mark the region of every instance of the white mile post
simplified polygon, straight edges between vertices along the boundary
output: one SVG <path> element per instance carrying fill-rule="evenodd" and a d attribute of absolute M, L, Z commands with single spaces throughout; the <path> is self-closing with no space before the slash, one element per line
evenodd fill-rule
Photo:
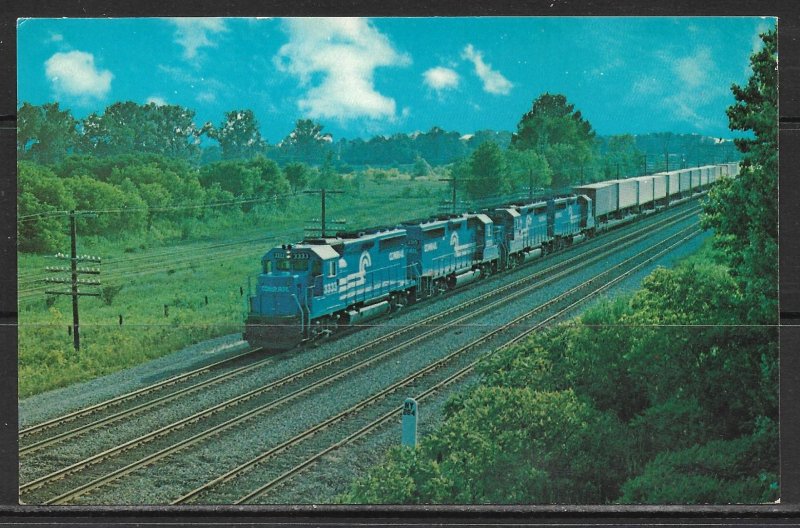
<path fill-rule="evenodd" d="M 407 398 L 404 402 L 402 417 L 402 445 L 412 447 L 416 447 L 417 441 L 418 406 L 416 401 L 412 398 Z"/>

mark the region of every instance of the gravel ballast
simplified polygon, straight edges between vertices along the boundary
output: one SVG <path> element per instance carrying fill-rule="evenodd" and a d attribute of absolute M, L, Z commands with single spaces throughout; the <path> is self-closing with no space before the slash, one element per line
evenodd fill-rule
<path fill-rule="evenodd" d="M 653 240 L 645 240 L 614 254 L 582 271 L 561 279 L 555 285 L 541 288 L 481 318 L 480 322 L 462 325 L 426 342 L 426 346 L 403 351 L 397 357 L 360 372 L 355 376 L 275 410 L 243 427 L 234 429 L 192 449 L 178 462 L 169 458 L 151 467 L 141 469 L 117 484 L 106 487 L 85 499 L 89 504 L 164 503 L 285 439 L 351 405 L 364 396 L 406 375 L 461 345 L 490 330 L 636 252 L 653 245 Z M 97 451 L 99 447 L 190 414 L 224 399 L 298 370 L 314 362 L 348 350 L 397 326 L 407 325 L 475 297 L 497 286 L 541 269 L 604 241 L 605 237 L 507 274 L 481 282 L 469 288 L 417 306 L 355 333 L 314 347 L 283 354 L 279 360 L 230 384 L 215 387 L 187 401 L 149 413 L 120 426 L 38 457 L 29 467 L 22 467 L 23 481 Z M 247 348 L 238 335 L 232 335 L 196 345 L 149 363 L 89 382 L 29 398 L 20 402 L 20 421 L 24 424 L 34 423 L 139 387 L 201 365 L 240 353 Z M 381 456 L 386 447 L 397 440 L 398 432 L 389 427 L 330 455 L 273 494 L 261 498 L 258 502 L 283 502 L 324 503 L 345 490 L 348 482 Z M 629 277 L 593 301 L 635 290 L 643 278 L 658 265 L 667 266 L 696 250 L 708 234 L 703 234 L 682 245 Z M 422 435 L 437 423 L 440 407 L 453 390 L 431 398 Z M 685 221 L 666 230 L 659 240 L 692 222 Z M 625 227 L 614 233 L 614 237 L 631 228 Z M 398 394 L 398 402 L 410 394 Z M 650 219 L 630 227 L 639 227 Z"/>

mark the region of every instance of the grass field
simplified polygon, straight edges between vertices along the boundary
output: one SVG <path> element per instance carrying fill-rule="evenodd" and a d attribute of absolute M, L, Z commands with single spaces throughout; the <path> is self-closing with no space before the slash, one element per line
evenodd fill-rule
<path fill-rule="evenodd" d="M 275 244 L 299 240 L 309 219 L 319 218 L 319 198 L 313 195 L 298 195 L 281 211 L 236 215 L 236 221 L 192 224 L 188 240 L 180 240 L 186 233 L 175 233 L 173 240 L 163 234 L 112 240 L 79 237 L 78 254 L 101 255 L 104 296 L 80 298 L 81 350 L 75 353 L 68 330 L 72 323 L 71 299 L 67 296 L 47 297 L 38 281 L 52 274 L 44 271 L 44 266 L 65 264 L 47 256 L 18 254 L 19 296 L 19 396 L 23 397 L 99 376 L 138 364 L 208 338 L 241 331 L 249 278 L 254 279 L 260 268 L 260 257 Z M 362 180 L 358 186 L 351 185 L 345 194 L 331 196 L 328 203 L 328 219 L 347 219 L 346 230 L 388 224 L 437 212 L 440 202 L 448 196 L 447 184 L 432 178 L 415 180 L 399 177 L 382 181 Z"/>

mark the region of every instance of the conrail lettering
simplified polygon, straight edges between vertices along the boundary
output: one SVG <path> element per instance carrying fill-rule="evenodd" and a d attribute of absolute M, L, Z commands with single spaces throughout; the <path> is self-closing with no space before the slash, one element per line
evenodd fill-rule
<path fill-rule="evenodd" d="M 289 287 L 287 286 L 263 286 L 262 289 L 263 292 L 270 292 L 274 293 L 283 292 L 289 293 Z"/>

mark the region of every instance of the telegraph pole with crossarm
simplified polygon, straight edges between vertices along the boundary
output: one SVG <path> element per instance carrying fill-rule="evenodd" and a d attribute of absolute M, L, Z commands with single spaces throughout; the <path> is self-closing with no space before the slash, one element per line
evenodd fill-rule
<path fill-rule="evenodd" d="M 303 193 L 310 194 L 320 194 L 321 198 L 321 216 L 320 220 L 321 234 L 321 238 L 326 238 L 326 198 L 328 194 L 341 194 L 345 191 L 337 190 L 330 190 L 323 188 L 316 190 L 307 190 Z M 331 223 L 345 223 L 341 221 L 334 221 Z"/>
<path fill-rule="evenodd" d="M 68 295 L 72 297 L 73 324 L 72 329 L 74 349 L 79 352 L 80 346 L 78 297 L 83 296 L 100 296 L 97 292 L 80 291 L 78 286 L 100 286 L 100 281 L 91 279 L 78 279 L 79 275 L 100 275 L 99 268 L 78 267 L 78 262 L 86 262 L 100 264 L 101 258 L 87 255 L 77 255 L 76 213 L 73 209 L 70 213 L 70 225 L 71 249 L 69 257 L 60 253 L 54 256 L 60 259 L 67 259 L 71 262 L 69 268 L 63 267 L 45 267 L 46 271 L 58 273 L 70 273 L 69 278 L 63 277 L 48 277 L 43 281 L 54 284 L 67 284 L 71 286 L 70 291 L 62 291 L 54 290 L 44 292 L 49 295 Z"/>

